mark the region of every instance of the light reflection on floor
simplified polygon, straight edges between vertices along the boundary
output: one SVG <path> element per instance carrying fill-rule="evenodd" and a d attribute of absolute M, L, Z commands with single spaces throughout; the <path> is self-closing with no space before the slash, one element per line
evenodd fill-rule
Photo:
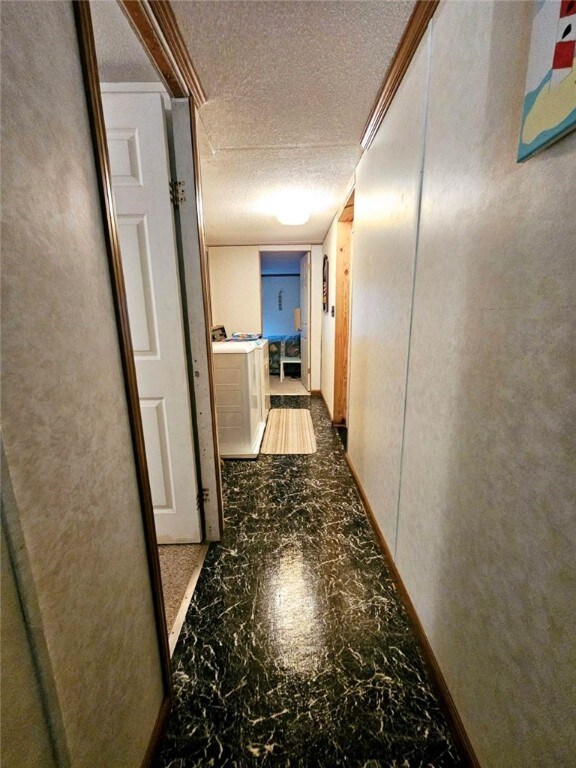
<path fill-rule="evenodd" d="M 300 547 L 295 545 L 280 555 L 277 567 L 271 573 L 269 583 L 264 586 L 265 599 L 269 605 L 270 626 L 269 633 L 277 647 L 278 662 L 287 669 L 305 676 L 315 672 L 321 666 L 324 646 L 324 641 L 318 608 L 317 583 L 311 574 Z"/>
<path fill-rule="evenodd" d="M 310 407 L 319 451 L 308 456 L 260 456 L 256 462 L 225 461 L 224 473 L 226 532 L 223 543 L 211 546 L 173 659 L 175 700 L 168 732 L 157 765 L 166 768 L 275 766 L 381 768 L 453 768 L 462 764 L 431 688 L 412 631 L 368 522 L 345 461 L 342 445 L 319 398 L 273 397 L 275 407 Z"/>

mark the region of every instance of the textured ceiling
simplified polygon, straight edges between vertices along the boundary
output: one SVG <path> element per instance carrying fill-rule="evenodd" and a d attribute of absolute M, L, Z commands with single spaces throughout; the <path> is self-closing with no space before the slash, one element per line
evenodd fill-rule
<path fill-rule="evenodd" d="M 296 244 L 322 241 L 334 215 L 345 196 L 361 153 L 360 136 L 414 5 L 414 0 L 199 0 L 172 0 L 171 4 L 208 100 L 199 112 L 198 136 L 201 159 L 207 244 Z M 91 4 L 101 80 L 109 82 L 150 82 L 160 80 L 115 0 L 92 0 Z M 277 223 L 269 198 L 287 189 L 310 199 L 313 210 L 309 222 L 298 227 Z"/>
<path fill-rule="evenodd" d="M 413 0 L 398 2 L 387 0 L 295 0 L 279 1 L 172 0 L 172 6 L 208 100 L 199 113 L 206 237 L 209 244 L 241 244 L 321 242 L 337 209 L 342 202 L 361 152 L 361 133 L 414 5 Z M 307 224 L 293 227 L 281 225 L 264 205 L 266 196 L 288 188 L 310 196 L 317 209 Z"/>
<path fill-rule="evenodd" d="M 158 82 L 160 78 L 141 45 L 116 0 L 91 0 L 90 4 L 98 62 L 99 75 L 102 82 Z"/>
<path fill-rule="evenodd" d="M 202 156 L 202 185 L 207 241 L 209 245 L 222 244 L 281 244 L 322 242 L 336 210 L 343 199 L 348 185 L 361 154 L 360 144 L 345 146 L 323 147 L 321 151 L 316 147 L 269 148 L 236 150 L 222 150 L 212 154 L 208 152 Z M 262 199 L 286 188 L 296 188 L 305 193 L 312 192 L 322 203 L 328 197 L 324 210 L 313 214 L 307 224 L 300 226 L 287 226 L 279 224 L 272 212 L 261 210 Z"/>

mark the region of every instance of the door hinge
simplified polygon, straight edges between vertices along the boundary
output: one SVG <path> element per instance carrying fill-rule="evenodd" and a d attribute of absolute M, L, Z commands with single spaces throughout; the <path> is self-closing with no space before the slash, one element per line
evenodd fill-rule
<path fill-rule="evenodd" d="M 202 508 L 203 504 L 208 503 L 210 499 L 209 489 L 205 488 L 201 488 L 198 493 L 196 498 L 197 506 L 197 510 L 200 512 Z"/>
<path fill-rule="evenodd" d="M 171 203 L 176 207 L 177 207 L 186 201 L 185 181 L 171 180 L 169 183 L 169 187 Z"/>

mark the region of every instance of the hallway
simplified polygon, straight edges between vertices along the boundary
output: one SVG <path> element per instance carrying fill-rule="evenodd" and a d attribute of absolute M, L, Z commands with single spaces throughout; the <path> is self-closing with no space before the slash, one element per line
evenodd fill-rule
<path fill-rule="evenodd" d="M 339 438 L 329 422 L 323 402 L 319 397 L 272 397 L 272 407 L 310 407 L 319 451 L 311 456 L 262 456 L 256 461 L 227 461 L 224 470 L 226 533 L 222 544 L 211 545 L 173 659 L 175 702 L 157 765 L 169 768 L 196 766 L 394 766 L 410 768 L 463 765 L 431 688 L 408 621 L 356 491 Z"/>

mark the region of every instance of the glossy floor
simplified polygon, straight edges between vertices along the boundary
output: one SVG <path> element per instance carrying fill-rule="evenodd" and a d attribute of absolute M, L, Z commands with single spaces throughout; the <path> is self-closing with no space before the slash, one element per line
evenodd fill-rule
<path fill-rule="evenodd" d="M 410 627 L 352 481 L 340 441 L 319 398 L 273 398 L 275 407 L 310 407 L 319 451 L 306 456 L 262 456 L 256 461 L 226 461 L 224 471 L 226 530 L 224 542 L 211 546 L 174 656 L 175 705 L 158 764 L 170 768 L 193 766 L 349 766 L 419 768 L 463 766 L 430 685 Z"/>

